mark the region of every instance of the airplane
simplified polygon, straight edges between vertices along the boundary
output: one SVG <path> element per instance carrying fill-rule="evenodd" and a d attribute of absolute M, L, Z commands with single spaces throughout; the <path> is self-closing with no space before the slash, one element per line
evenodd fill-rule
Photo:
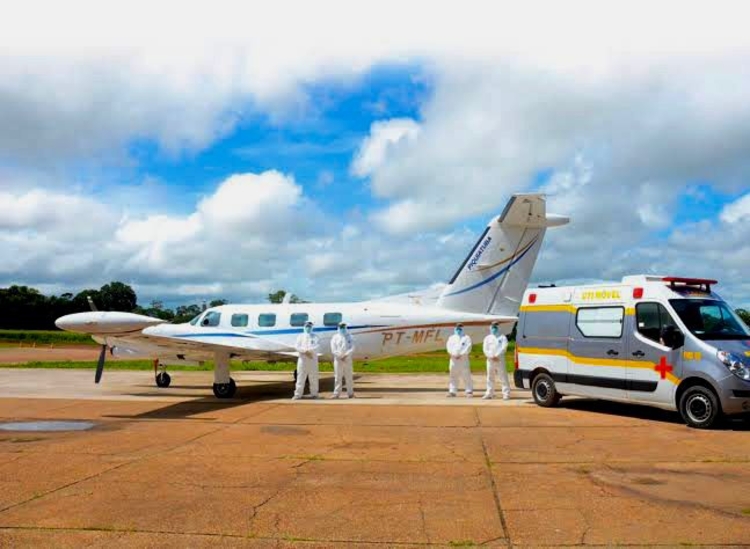
<path fill-rule="evenodd" d="M 330 340 L 341 321 L 346 322 L 355 342 L 354 359 L 372 359 L 433 351 L 443 349 L 456 324 L 462 323 L 466 333 L 476 340 L 484 336 L 490 323 L 499 322 L 502 333 L 510 333 L 517 319 L 520 304 L 547 229 L 569 223 L 568 217 L 546 213 L 546 200 L 543 194 L 513 194 L 501 215 L 493 218 L 445 287 L 354 303 L 290 303 L 287 298 L 280 304 L 224 305 L 207 309 L 187 323 L 172 324 L 159 319 L 127 312 L 92 311 L 67 315 L 55 320 L 59 329 L 91 335 L 101 346 L 94 382 L 100 383 L 108 349 L 112 355 L 154 359 L 156 384 L 165 388 L 171 383 L 166 364 L 194 364 L 209 360 L 215 362 L 213 391 L 216 398 L 232 398 L 237 386 L 230 374 L 230 361 L 294 361 L 298 357 L 293 344 L 309 319 L 321 340 L 321 359 L 330 360 Z"/>

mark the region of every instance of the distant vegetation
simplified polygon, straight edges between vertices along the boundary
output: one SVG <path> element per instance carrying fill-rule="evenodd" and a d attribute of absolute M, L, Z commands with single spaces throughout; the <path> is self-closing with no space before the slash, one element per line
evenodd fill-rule
<path fill-rule="evenodd" d="M 177 323 L 187 322 L 207 308 L 227 304 L 227 299 L 217 299 L 199 304 L 182 305 L 172 309 L 164 307 L 163 302 L 156 300 L 146 307 L 138 305 L 137 295 L 132 287 L 122 282 L 114 281 L 98 289 L 85 289 L 75 294 L 69 293 L 47 296 L 35 288 L 15 285 L 8 288 L 0 288 L 0 330 L 56 330 L 53 320 L 67 314 L 89 311 L 89 296 L 100 311 L 111 311 L 135 312 Z M 268 301 L 272 303 L 281 303 L 286 292 L 279 290 L 268 295 Z M 290 298 L 292 303 L 304 302 L 294 295 Z M 5 339 L 0 334 L 0 341 Z"/>
<path fill-rule="evenodd" d="M 85 334 L 81 334 L 56 330 L 0 330 L 0 343 L 5 344 L 19 344 L 24 346 L 41 345 L 98 345 L 91 337 Z"/>

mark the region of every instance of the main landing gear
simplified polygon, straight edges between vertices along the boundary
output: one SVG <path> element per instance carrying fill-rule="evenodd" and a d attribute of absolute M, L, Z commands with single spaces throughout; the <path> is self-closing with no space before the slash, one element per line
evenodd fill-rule
<path fill-rule="evenodd" d="M 154 362 L 154 367 L 155 379 L 156 385 L 160 388 L 166 388 L 170 386 L 171 382 L 171 377 L 166 371 L 166 366 L 161 364 L 157 358 Z"/>
<path fill-rule="evenodd" d="M 214 395 L 218 398 L 231 398 L 235 395 L 237 387 L 235 382 L 230 376 L 229 383 L 213 383 L 213 389 Z"/>
<path fill-rule="evenodd" d="M 237 388 L 235 381 L 230 376 L 230 354 L 218 352 L 215 355 L 215 365 L 213 391 L 215 396 L 220 399 L 232 398 L 235 395 Z"/>

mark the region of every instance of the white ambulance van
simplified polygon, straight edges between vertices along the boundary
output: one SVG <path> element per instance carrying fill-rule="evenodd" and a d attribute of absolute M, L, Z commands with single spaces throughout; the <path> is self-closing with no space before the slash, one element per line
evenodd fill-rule
<path fill-rule="evenodd" d="M 520 310 L 517 333 L 515 384 L 530 389 L 537 404 L 547 407 L 556 405 L 562 396 L 571 395 L 650 405 L 679 412 L 688 425 L 699 428 L 709 428 L 723 415 L 750 413 L 750 330 L 721 297 L 712 291 L 715 280 L 638 275 L 624 277 L 621 283 L 570 287 L 551 287 L 527 289 Z"/>

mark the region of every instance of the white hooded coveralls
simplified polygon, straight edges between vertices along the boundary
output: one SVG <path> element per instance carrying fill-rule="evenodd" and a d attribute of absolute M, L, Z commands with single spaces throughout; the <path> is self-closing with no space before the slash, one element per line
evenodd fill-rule
<path fill-rule="evenodd" d="M 294 396 L 300 398 L 303 394 L 306 380 L 309 375 L 310 389 L 310 394 L 314 397 L 318 397 L 319 387 L 318 353 L 320 345 L 319 338 L 317 334 L 304 332 L 297 337 L 295 344 L 295 348 L 299 355 L 297 366 L 297 377 Z"/>
<path fill-rule="evenodd" d="M 484 338 L 483 347 L 483 351 L 486 357 L 487 379 L 486 395 L 494 398 L 496 376 L 499 372 L 503 398 L 510 398 L 510 386 L 505 357 L 508 344 L 508 340 L 504 334 L 495 335 L 490 334 Z"/>
<path fill-rule="evenodd" d="M 456 394 L 458 385 L 459 378 L 463 377 L 465 391 L 467 395 L 473 394 L 473 383 L 471 375 L 469 360 L 469 356 L 472 346 L 471 338 L 465 334 L 460 336 L 455 333 L 448 338 L 446 346 L 447 351 L 450 355 L 449 370 L 449 394 Z"/>
<path fill-rule="evenodd" d="M 333 395 L 336 396 L 340 395 L 342 388 L 342 378 L 346 380 L 347 395 L 353 397 L 353 359 L 354 345 L 352 337 L 348 331 L 343 334 L 340 332 L 336 333 L 331 340 L 331 352 L 334 358 L 334 372 L 335 382 Z"/>

